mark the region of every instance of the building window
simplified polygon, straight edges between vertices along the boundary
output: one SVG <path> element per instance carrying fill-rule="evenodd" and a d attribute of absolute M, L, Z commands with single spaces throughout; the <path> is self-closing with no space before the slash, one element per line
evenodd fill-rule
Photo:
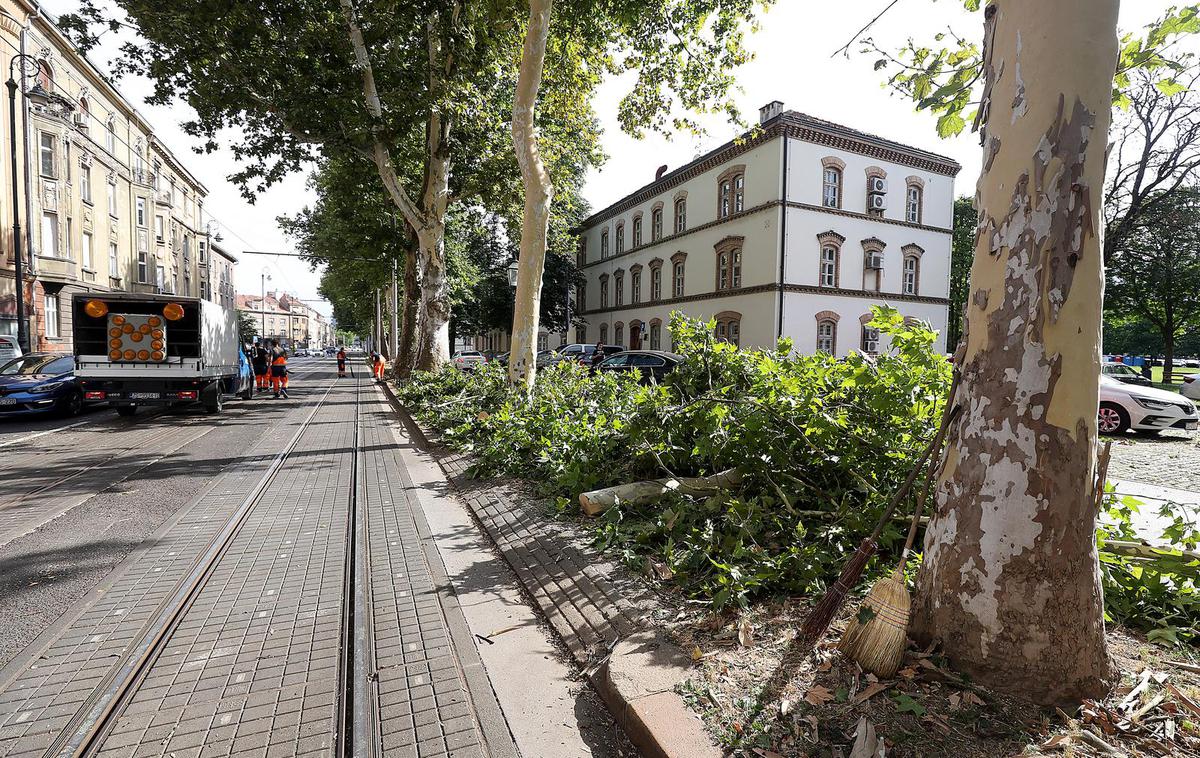
<path fill-rule="evenodd" d="M 81 199 L 88 204 L 92 204 L 91 169 L 91 165 L 84 165 L 81 171 Z"/>
<path fill-rule="evenodd" d="M 624 292 L 624 275 L 622 271 L 617 271 L 614 275 L 615 288 L 614 293 L 614 304 L 617 308 L 622 305 L 624 300 L 623 296 Z"/>
<path fill-rule="evenodd" d="M 106 149 L 110 154 L 115 155 L 116 151 L 115 117 L 110 116 L 106 122 Z"/>
<path fill-rule="evenodd" d="M 45 60 L 38 61 L 38 71 L 37 82 L 48 92 L 54 92 L 54 79 L 52 70 L 49 65 Z"/>
<path fill-rule="evenodd" d="M 116 218 L 118 214 L 117 201 L 117 190 L 115 178 L 111 176 L 107 184 L 108 194 L 107 200 L 108 206 L 108 212 L 110 216 Z"/>
<path fill-rule="evenodd" d="M 624 345 L 624 328 L 623 323 L 617 322 L 614 326 L 614 340 L 616 345 L 623 347 Z"/>
<path fill-rule="evenodd" d="M 657 350 L 661 349 L 661 323 L 656 320 L 649 323 L 649 349 L 653 350 Z"/>
<path fill-rule="evenodd" d="M 651 301 L 657 301 L 661 299 L 661 284 L 662 280 L 661 273 L 661 265 L 651 267 L 650 297 Z"/>
<path fill-rule="evenodd" d="M 917 295 L 919 283 L 919 260 L 917 256 L 913 255 L 909 255 L 904 258 L 903 265 L 903 294 L 908 295 Z"/>
<path fill-rule="evenodd" d="M 600 251 L 601 259 L 605 259 L 608 257 L 609 243 L 609 239 L 607 230 L 601 232 Z"/>
<path fill-rule="evenodd" d="M 867 354 L 874 355 L 878 353 L 878 347 L 880 334 L 878 329 L 864 324 L 862 327 L 862 334 L 861 351 Z"/>
<path fill-rule="evenodd" d="M 663 211 L 660 206 L 652 211 L 651 238 L 652 241 L 657 241 L 662 238 L 663 230 Z"/>
<path fill-rule="evenodd" d="M 744 208 L 744 173 L 737 169 L 734 173 L 723 175 L 718 181 L 718 219 L 726 218 L 735 213 L 741 212 Z"/>
<path fill-rule="evenodd" d="M 910 223 L 918 224 L 921 223 L 922 211 L 922 190 L 920 186 L 910 183 L 907 188 L 906 201 L 906 220 Z"/>
<path fill-rule="evenodd" d="M 537 349 L 540 351 L 544 351 L 548 349 L 548 333 L 539 333 L 537 340 Z"/>
<path fill-rule="evenodd" d="M 164 219 L 163 215 L 155 215 L 155 231 L 156 241 L 160 243 L 164 242 L 165 238 Z"/>
<path fill-rule="evenodd" d="M 608 328 L 607 324 L 601 324 L 599 328 L 599 342 L 603 344 L 607 343 L 608 335 Z"/>
<path fill-rule="evenodd" d="M 86 270 L 93 270 L 93 252 L 92 247 L 93 237 L 90 232 L 84 232 L 82 236 L 82 244 L 81 253 L 82 267 Z"/>
<path fill-rule="evenodd" d="M 822 203 L 824 207 L 837 208 L 841 208 L 842 184 L 842 173 L 841 169 L 835 166 L 826 166 L 823 171 Z"/>
<path fill-rule="evenodd" d="M 56 157 L 57 150 L 56 139 L 54 135 L 48 133 L 40 132 L 39 165 L 40 175 L 47 178 L 56 178 Z"/>
<path fill-rule="evenodd" d="M 742 254 L 740 244 L 741 238 L 727 238 L 717 247 L 717 279 L 716 286 L 717 290 L 723 290 L 739 288 L 742 282 L 741 275 L 741 268 Z"/>
<path fill-rule="evenodd" d="M 60 318 L 58 297 L 57 294 L 46 294 L 44 298 L 45 318 L 45 336 L 48 338 L 60 338 Z"/>
<path fill-rule="evenodd" d="M 108 255 L 109 259 L 109 275 L 113 278 L 119 278 L 118 245 L 114 242 L 110 242 Z"/>
<path fill-rule="evenodd" d="M 631 281 L 631 303 L 636 304 L 641 303 L 641 270 L 631 271 L 630 277 Z"/>
<path fill-rule="evenodd" d="M 601 309 L 606 309 L 608 306 L 608 276 L 606 274 L 600 278 L 600 305 Z"/>
<path fill-rule="evenodd" d="M 42 215 L 41 240 L 41 255 L 47 257 L 59 257 L 59 244 L 58 223 L 57 214 L 44 211 Z"/>
<path fill-rule="evenodd" d="M 642 244 L 642 217 L 640 215 L 633 217 L 632 226 L 632 248 L 639 248 Z"/>
<path fill-rule="evenodd" d="M 831 319 L 823 319 L 818 321 L 817 326 L 817 343 L 816 347 L 819 352 L 823 352 L 833 355 L 836 347 L 836 322 Z"/>
<path fill-rule="evenodd" d="M 148 253 L 145 251 L 138 251 L 138 283 L 149 283 L 149 268 Z"/>
<path fill-rule="evenodd" d="M 738 313 L 726 312 L 716 315 L 716 321 L 715 338 L 721 342 L 725 342 L 740 347 L 740 321 L 741 315 Z"/>
<path fill-rule="evenodd" d="M 678 198 L 674 204 L 674 232 L 677 234 L 686 230 L 686 198 Z"/>
<path fill-rule="evenodd" d="M 673 285 L 672 292 L 674 298 L 679 298 L 684 296 L 684 261 L 680 260 L 673 263 Z"/>
<path fill-rule="evenodd" d="M 823 245 L 821 249 L 821 255 L 819 277 L 819 285 L 823 287 L 838 287 L 839 252 L 838 248 L 832 245 Z"/>
<path fill-rule="evenodd" d="M 726 218 L 731 214 L 732 204 L 732 182 L 728 179 L 720 181 L 718 192 L 719 201 L 718 204 L 718 218 Z"/>
<path fill-rule="evenodd" d="M 145 228 L 147 225 L 146 210 L 146 199 L 139 196 L 136 200 L 136 223 L 138 227 Z"/>
<path fill-rule="evenodd" d="M 615 253 L 618 255 L 624 252 L 624 224 L 617 224 L 615 232 L 616 237 L 615 242 Z"/>
<path fill-rule="evenodd" d="M 737 213 L 744 211 L 744 174 L 739 174 L 734 177 L 734 212 Z"/>

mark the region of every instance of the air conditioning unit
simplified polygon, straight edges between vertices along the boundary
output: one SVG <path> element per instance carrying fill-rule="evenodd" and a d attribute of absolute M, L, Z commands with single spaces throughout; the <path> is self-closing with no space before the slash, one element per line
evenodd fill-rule
<path fill-rule="evenodd" d="M 886 209 L 887 205 L 885 195 L 875 194 L 868 195 L 867 208 L 871 211 L 881 211 Z"/>
<path fill-rule="evenodd" d="M 873 354 L 878 353 L 879 333 L 878 329 L 867 327 L 863 327 L 863 351 L 869 354 Z"/>
<path fill-rule="evenodd" d="M 876 176 L 868 177 L 868 192 L 871 194 L 885 194 L 887 191 L 887 182 L 885 178 Z"/>
<path fill-rule="evenodd" d="M 73 126 L 80 129 L 87 129 L 88 125 L 88 118 L 86 114 L 77 112 L 72 114 L 71 118 Z"/>
<path fill-rule="evenodd" d="M 869 270 L 883 270 L 883 257 L 882 253 L 876 252 L 870 252 L 865 254 L 865 268 Z"/>

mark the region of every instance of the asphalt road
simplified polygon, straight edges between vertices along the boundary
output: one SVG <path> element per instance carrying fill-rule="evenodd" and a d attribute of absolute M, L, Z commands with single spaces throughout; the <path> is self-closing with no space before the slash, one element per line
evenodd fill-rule
<path fill-rule="evenodd" d="M 291 400 L 230 400 L 221 416 L 208 416 L 196 407 L 140 413 L 132 419 L 119 418 L 112 409 L 96 408 L 76 418 L 0 419 L 0 521 L 12 520 L 22 508 L 46 509 L 45 515 L 33 514 L 33 530 L 9 540 L 20 528 L 0 531 L 0 668 L 7 663 L 78 600 L 101 585 L 107 574 L 204 488 L 205 484 L 244 456 L 272 450 L 281 443 L 263 438 L 283 404 L 303 402 L 305 391 L 294 392 Z M 304 388 L 307 368 L 329 368 L 332 361 L 293 361 L 292 387 Z M 122 451 L 148 438 L 144 462 L 124 460 L 139 453 Z M 35 499 L 30 494 L 47 485 L 51 487 Z M 105 459 L 105 450 L 119 454 Z"/>

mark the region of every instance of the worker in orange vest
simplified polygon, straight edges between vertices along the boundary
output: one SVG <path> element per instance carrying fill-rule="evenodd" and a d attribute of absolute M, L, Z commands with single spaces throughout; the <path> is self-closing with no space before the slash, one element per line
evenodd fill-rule
<path fill-rule="evenodd" d="M 270 352 L 271 374 L 272 387 L 274 392 L 273 398 L 277 399 L 282 395 L 285 399 L 289 397 L 287 391 L 288 382 L 287 353 L 276 341 L 271 341 L 272 348 Z"/>
<path fill-rule="evenodd" d="M 347 355 L 344 346 L 340 347 L 336 355 L 338 375 L 338 377 L 346 377 L 346 365 Z"/>
<path fill-rule="evenodd" d="M 376 381 L 381 383 L 384 379 L 384 360 L 379 352 L 375 352 L 373 355 L 373 374 Z"/>

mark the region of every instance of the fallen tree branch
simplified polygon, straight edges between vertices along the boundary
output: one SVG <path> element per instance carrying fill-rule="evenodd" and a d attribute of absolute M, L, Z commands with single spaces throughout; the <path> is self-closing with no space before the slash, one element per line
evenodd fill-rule
<path fill-rule="evenodd" d="M 671 477 L 654 480 L 629 483 L 582 493 L 578 496 L 581 509 L 587 515 L 597 515 L 619 503 L 639 505 L 651 502 L 671 492 L 693 496 L 705 496 L 739 485 L 743 475 L 734 468 L 713 475 L 702 477 Z"/>

